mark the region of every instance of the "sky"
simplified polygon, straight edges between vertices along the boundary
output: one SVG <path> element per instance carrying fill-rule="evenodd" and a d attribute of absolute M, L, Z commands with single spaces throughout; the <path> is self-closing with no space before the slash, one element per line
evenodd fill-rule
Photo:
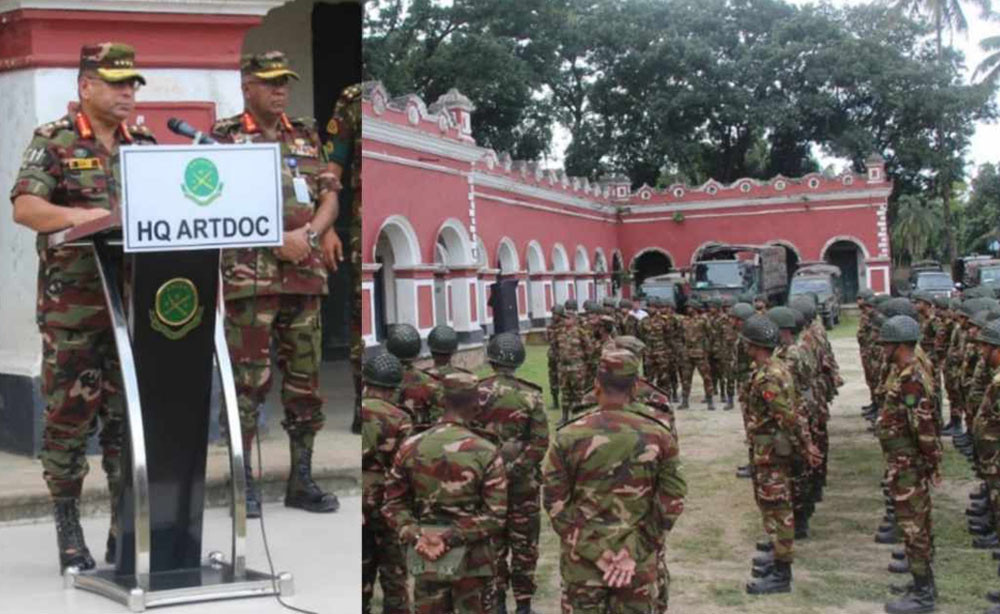
<path fill-rule="evenodd" d="M 980 18 L 977 9 L 964 2 L 963 7 L 969 26 L 967 33 L 955 35 L 954 46 L 964 53 L 968 78 L 986 55 L 979 47 L 979 41 L 989 36 L 1000 34 L 1000 21 L 990 22 Z M 987 162 L 1000 163 L 1000 151 L 997 146 L 1000 142 L 1000 124 L 978 123 L 967 157 L 969 162 L 967 168 L 970 178 L 974 176 L 979 166 Z M 562 165 L 563 154 L 571 139 L 569 132 L 562 126 L 557 125 L 554 130 L 554 136 L 552 150 L 553 154 L 549 158 L 549 162 L 556 165 Z M 822 168 L 832 163 L 838 168 L 848 166 L 848 160 L 826 156 L 817 147 L 813 154 L 819 158 Z M 835 6 L 846 6 L 860 4 L 865 0 L 828 0 Z M 787 0 L 792 3 L 800 6 L 815 3 L 815 0 Z M 993 10 L 1000 10 L 1000 0 L 997 5 Z"/>

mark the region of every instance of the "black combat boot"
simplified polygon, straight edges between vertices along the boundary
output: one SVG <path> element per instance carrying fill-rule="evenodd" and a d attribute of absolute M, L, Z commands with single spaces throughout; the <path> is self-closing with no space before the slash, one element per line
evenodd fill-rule
<path fill-rule="evenodd" d="M 767 575 L 747 583 L 746 590 L 748 594 L 756 595 L 780 593 L 786 593 L 791 591 L 791 582 L 792 578 L 791 563 L 783 561 L 775 561 L 771 571 L 772 572 Z"/>
<path fill-rule="evenodd" d="M 891 553 L 892 558 L 896 560 L 903 560 L 906 559 L 905 550 L 901 549 L 894 549 Z"/>
<path fill-rule="evenodd" d="M 985 516 L 990 510 L 990 506 L 986 500 L 980 500 L 976 501 L 972 501 L 965 512 L 966 516 Z"/>
<path fill-rule="evenodd" d="M 961 423 L 961 419 L 956 417 L 952 417 L 949 422 L 947 426 L 941 431 L 941 436 L 953 436 L 960 432 Z"/>
<path fill-rule="evenodd" d="M 993 590 L 986 593 L 986 599 L 992 603 L 1000 604 L 1000 590 Z"/>
<path fill-rule="evenodd" d="M 334 494 L 324 492 L 313 479 L 311 472 L 314 434 L 290 434 L 291 469 L 286 491 L 284 506 L 302 509 L 310 512 L 327 513 L 336 512 L 339 508 L 339 501 Z"/>
<path fill-rule="evenodd" d="M 78 499 L 74 497 L 56 497 L 53 501 L 53 510 L 57 533 L 57 540 L 60 564 L 60 573 L 64 572 L 67 567 L 73 566 L 80 570 L 89 570 L 97 566 L 86 545 L 79 517 Z"/>
<path fill-rule="evenodd" d="M 683 398 L 681 403 L 678 409 L 681 410 L 689 409 L 689 398 L 686 394 Z"/>
<path fill-rule="evenodd" d="M 875 536 L 875 542 L 882 544 L 894 544 L 898 543 L 898 536 L 895 527 L 892 527 L 887 530 L 882 530 L 882 526 Z"/>
<path fill-rule="evenodd" d="M 244 451 L 249 455 L 244 457 L 245 488 L 246 508 L 246 516 L 248 519 L 261 517 L 261 498 L 257 483 L 254 477 L 248 449 Z"/>
<path fill-rule="evenodd" d="M 707 397 L 707 410 L 710 411 L 714 411 L 715 407 L 713 402 L 713 398 L 711 395 Z"/>
<path fill-rule="evenodd" d="M 913 586 L 901 599 L 887 603 L 884 608 L 888 614 L 916 614 L 932 612 L 935 608 L 935 593 L 933 575 L 929 573 L 924 576 L 913 574 Z"/>
<path fill-rule="evenodd" d="M 911 569 L 908 561 L 905 557 L 901 560 L 893 559 L 888 566 L 888 571 L 891 573 L 903 574 L 904 573 L 910 573 Z"/>
<path fill-rule="evenodd" d="M 772 550 L 762 551 L 758 552 L 752 559 L 752 563 L 754 567 L 768 567 L 773 565 L 774 561 L 773 548 Z"/>
<path fill-rule="evenodd" d="M 996 533 L 992 533 L 985 535 L 977 536 L 973 538 L 972 543 L 973 548 L 978 549 L 994 549 L 1000 547 L 1000 541 L 998 538 Z"/>
<path fill-rule="evenodd" d="M 517 608 L 515 614 L 536 614 L 534 610 L 531 609 L 531 603 L 530 599 L 526 600 L 517 601 Z"/>
<path fill-rule="evenodd" d="M 495 614 L 508 614 L 508 611 L 506 601 L 506 591 L 496 593 L 496 605 Z"/>
<path fill-rule="evenodd" d="M 734 408 L 734 399 L 732 395 L 728 395 L 727 397 L 726 404 L 724 408 L 726 410 L 733 410 Z"/>
<path fill-rule="evenodd" d="M 774 547 L 773 542 L 769 541 L 761 541 L 755 543 L 755 549 L 760 552 L 772 552 Z"/>
<path fill-rule="evenodd" d="M 809 529 L 808 524 L 809 518 L 804 510 L 794 512 L 794 539 L 799 540 L 808 539 L 809 535 Z"/>
<path fill-rule="evenodd" d="M 976 501 L 985 501 L 988 497 L 988 490 L 984 483 L 981 484 L 974 490 L 969 494 L 969 499 Z"/>

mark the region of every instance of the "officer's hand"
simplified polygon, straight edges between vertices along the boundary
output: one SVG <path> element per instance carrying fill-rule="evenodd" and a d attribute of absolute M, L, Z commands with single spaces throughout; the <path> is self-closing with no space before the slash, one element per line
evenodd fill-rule
<path fill-rule="evenodd" d="M 282 247 L 275 249 L 275 253 L 279 259 L 297 264 L 309 256 L 310 250 L 305 227 L 291 231 L 287 231 L 283 233 L 284 239 Z"/>
<path fill-rule="evenodd" d="M 110 210 L 94 208 L 90 209 L 76 208 L 72 208 L 68 211 L 72 226 L 76 227 L 88 222 L 100 219 L 110 215 Z"/>
<path fill-rule="evenodd" d="M 445 550 L 445 545 L 439 534 L 428 532 L 424 532 L 419 539 L 415 549 L 422 557 L 430 561 L 436 560 L 442 556 Z"/>
<path fill-rule="evenodd" d="M 324 263 L 330 270 L 335 271 L 338 269 L 338 263 L 344 260 L 343 251 L 343 247 L 338 235 L 333 228 L 328 228 L 321 237 L 321 250 Z"/>

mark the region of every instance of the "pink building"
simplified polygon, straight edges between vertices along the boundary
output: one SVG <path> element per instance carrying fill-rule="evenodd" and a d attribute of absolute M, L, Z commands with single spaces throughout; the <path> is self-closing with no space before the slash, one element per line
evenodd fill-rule
<path fill-rule="evenodd" d="M 409 322 L 425 333 L 442 322 L 454 326 L 465 343 L 478 343 L 493 327 L 490 291 L 499 277 L 515 295 L 521 330 L 541 325 L 550 317 L 552 306 L 574 296 L 580 300 L 631 295 L 635 288 L 613 273 L 628 270 L 633 281 L 692 264 L 703 247 L 715 243 L 775 244 L 785 247 L 790 261 L 827 260 L 844 269 L 845 293 L 850 300 L 860 286 L 888 292 L 890 277 L 890 257 L 886 221 L 887 200 L 892 189 L 880 157 L 870 159 L 866 174 L 845 173 L 831 179 L 818 173 L 795 179 L 778 176 L 768 181 L 741 179 L 727 186 L 711 180 L 700 186 L 673 185 L 663 191 L 644 186 L 632 192 L 628 177 L 608 177 L 597 184 L 478 146 L 470 134 L 474 104 L 454 89 L 430 105 L 414 94 L 392 98 L 379 82 L 366 83 L 363 107 L 364 123 L 363 335 L 369 347 L 382 341 L 385 323 Z"/>

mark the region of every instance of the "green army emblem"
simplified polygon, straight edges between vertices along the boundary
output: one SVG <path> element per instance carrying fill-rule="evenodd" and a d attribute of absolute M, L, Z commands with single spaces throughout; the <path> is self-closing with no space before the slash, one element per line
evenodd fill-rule
<path fill-rule="evenodd" d="M 201 206 L 206 206 L 220 196 L 224 185 L 220 180 L 218 169 L 212 161 L 206 158 L 195 158 L 187 164 L 184 174 L 184 182 L 181 187 L 184 196 Z"/>
<path fill-rule="evenodd" d="M 150 322 L 153 329 L 161 333 L 169 339 L 176 340 L 182 338 L 201 323 L 205 307 L 199 305 L 198 291 L 193 282 L 185 278 L 173 278 L 162 284 L 156 293 L 154 309 L 150 310 Z"/>

